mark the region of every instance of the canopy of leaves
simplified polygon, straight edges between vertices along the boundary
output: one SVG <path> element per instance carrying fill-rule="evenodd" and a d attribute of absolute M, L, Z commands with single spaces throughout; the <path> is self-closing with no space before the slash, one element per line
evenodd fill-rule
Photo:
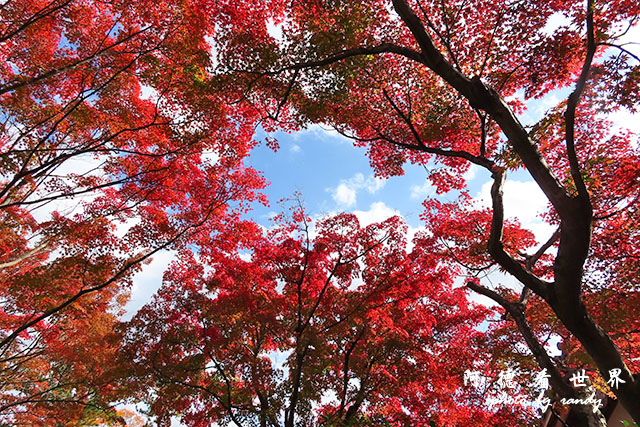
<path fill-rule="evenodd" d="M 110 405 L 132 396 L 145 401 L 161 425 L 178 415 L 186 424 L 335 425 L 487 425 L 524 425 L 528 410 L 509 407 L 495 413 L 461 387 L 462 371 L 471 365 L 489 374 L 500 366 L 543 367 L 552 374 L 553 398 L 578 396 L 566 379 L 573 369 L 588 369 L 593 387 L 615 396 L 640 423 L 638 204 L 640 172 L 637 135 L 611 127 L 611 113 L 639 108 L 640 60 L 624 42 L 640 16 L 638 1 L 370 0 L 241 1 L 9 0 L 0 9 L 0 421 L 18 425 L 41 425 L 139 422 L 134 415 L 115 411 Z M 406 162 L 425 166 L 438 194 L 458 190 L 459 201 L 426 200 L 422 217 L 425 228 L 409 251 L 399 218 L 362 228 L 349 213 L 327 217 L 314 226 L 301 208 L 266 232 L 240 218 L 266 182 L 242 162 L 255 144 L 254 129 L 293 131 L 314 123 L 327 124 L 366 147 L 372 167 L 381 178 L 402 174 Z M 512 172 L 529 173 L 550 203 L 543 219 L 558 229 L 550 236 L 537 236 L 504 214 L 504 181 Z M 126 325 L 117 325 L 134 273 L 163 249 L 179 253 L 157 297 Z M 472 163 L 489 172 L 493 181 L 490 208 L 481 209 L 469 202 L 464 175 Z M 519 119 L 529 101 L 553 95 L 563 99 L 526 128 Z M 505 315 L 472 305 L 454 280 L 473 277 L 467 286 L 499 303 Z M 511 275 L 523 285 L 522 293 L 479 285 L 492 268 Z M 574 411 L 579 423 L 603 426 L 602 414 L 579 408 Z M 625 382 L 617 390 L 606 388 L 606 372 L 618 368 Z M 544 345 L 551 337 L 560 342 L 561 355 L 553 359 Z"/>
<path fill-rule="evenodd" d="M 218 252 L 199 258 L 188 253 L 172 266 L 155 300 L 143 308 L 127 326 L 124 360 L 133 360 L 131 377 L 161 425 L 169 425 L 170 416 L 179 416 L 186 425 L 199 426 L 214 421 L 236 425 L 357 425 L 356 420 L 368 420 L 369 425 L 421 425 L 489 421 L 487 408 L 469 402 L 469 390 L 463 386 L 463 372 L 480 359 L 482 335 L 476 328 L 488 311 L 468 303 L 464 288 L 453 288 L 451 271 L 440 266 L 437 256 L 419 248 L 406 252 L 405 227 L 397 217 L 362 228 L 351 213 L 327 217 L 313 225 L 303 212 L 295 209 L 290 220 L 280 216 L 271 232 L 251 236 L 251 253 L 241 257 L 237 252 Z M 505 423 L 525 423 L 521 409 L 511 413 L 504 411 L 493 419 Z"/>

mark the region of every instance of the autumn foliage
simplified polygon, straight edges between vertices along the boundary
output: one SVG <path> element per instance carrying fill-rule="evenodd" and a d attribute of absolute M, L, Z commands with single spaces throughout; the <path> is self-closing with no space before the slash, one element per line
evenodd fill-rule
<path fill-rule="evenodd" d="M 189 244 L 202 244 L 221 229 L 232 226 L 239 214 L 256 196 L 253 191 L 263 186 L 262 178 L 241 164 L 252 138 L 254 118 L 245 108 L 229 106 L 227 94 L 205 90 L 203 70 L 208 66 L 206 25 L 195 31 L 194 23 L 204 20 L 204 8 L 195 4 L 121 2 L 19 1 L 2 4 L 0 91 L 1 126 L 0 131 L 0 321 L 0 413 L 3 419 L 26 425 L 51 425 L 56 420 L 86 422 L 109 405 L 100 396 L 110 387 L 100 378 L 119 344 L 111 338 L 134 273 L 155 254 L 165 249 L 179 250 Z"/>
<path fill-rule="evenodd" d="M 452 288 L 453 274 L 439 265 L 439 258 L 419 248 L 407 252 L 404 226 L 396 216 L 382 223 L 361 227 L 354 215 L 345 214 L 324 218 L 314 225 L 301 209 L 295 209 L 290 219 L 280 216 L 271 232 L 252 235 L 249 252 L 215 252 L 199 258 L 187 253 L 171 267 L 156 298 L 130 321 L 125 358 L 135 363 L 133 381 L 162 425 L 168 424 L 171 415 L 179 414 L 186 425 L 206 425 L 213 420 L 223 424 L 300 425 L 421 425 L 453 423 L 468 424 L 487 417 L 481 405 L 475 407 L 464 401 L 463 373 L 477 358 L 482 334 L 475 328 L 488 312 L 468 303 L 464 288 Z"/>
<path fill-rule="evenodd" d="M 532 408 L 509 405 L 491 409 L 485 395 L 463 386 L 464 371 L 473 367 L 494 379 L 500 369 L 515 367 L 528 374 L 544 368 L 550 375 L 549 399 L 580 398 L 592 391 L 608 395 L 640 423 L 639 202 L 640 167 L 637 135 L 612 125 L 613 113 L 638 110 L 640 61 L 628 39 L 636 29 L 640 8 L 638 1 L 366 0 L 250 1 L 8 0 L 0 6 L 0 420 L 15 425 L 142 424 L 142 418 L 117 404 L 144 401 L 150 417 L 167 426 L 174 415 L 189 425 L 231 424 L 239 425 L 527 425 L 539 417 Z M 311 124 L 328 125 L 367 149 L 372 168 L 379 177 L 401 176 L 406 163 L 422 165 L 437 194 L 424 202 L 423 229 L 409 245 L 399 217 L 363 227 L 353 214 L 337 214 L 313 222 L 299 204 L 264 231 L 245 215 L 253 202 L 263 202 L 264 177 L 242 163 L 256 145 L 255 129 L 295 131 Z M 542 218 L 557 231 L 538 237 L 504 212 L 505 182 L 515 174 L 528 174 L 549 201 Z M 121 319 L 134 274 L 165 249 L 178 253 L 157 295 L 128 323 Z M 473 166 L 492 179 L 490 208 L 474 205 L 464 175 Z M 555 403 L 574 425 L 605 426 L 604 412 Z M 555 104 L 525 125 L 528 106 L 542 98 Z M 487 272 L 506 274 L 519 283 L 517 289 L 491 285 Z M 583 390 L 571 386 L 570 376 L 584 368 L 590 379 Z M 469 302 L 472 291 L 494 300 L 491 309 Z M 606 382 L 614 369 L 623 381 L 617 388 Z M 550 353 L 550 341 L 558 344 L 559 354 Z"/>

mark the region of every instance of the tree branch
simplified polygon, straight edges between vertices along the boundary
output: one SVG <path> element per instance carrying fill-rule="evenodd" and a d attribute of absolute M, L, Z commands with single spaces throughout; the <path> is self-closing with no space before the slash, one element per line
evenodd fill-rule
<path fill-rule="evenodd" d="M 580 170 L 580 167 L 575 149 L 575 119 L 576 109 L 581 95 L 585 88 L 596 49 L 594 32 L 593 11 L 593 0 L 588 0 L 587 7 L 587 51 L 585 60 L 583 64 L 582 69 L 574 90 L 570 95 L 567 102 L 567 108 L 565 114 L 566 146 L 569 163 L 572 177 L 578 191 L 579 197 L 591 208 L 589 200 L 589 195 Z"/>
<path fill-rule="evenodd" d="M 561 217 L 570 217 L 573 213 L 573 207 L 570 196 L 553 173 L 529 137 L 527 132 L 508 106 L 504 102 L 496 91 L 488 87 L 477 77 L 469 79 L 451 65 L 436 47 L 419 19 L 411 9 L 406 0 L 393 0 L 393 5 L 395 10 L 412 33 L 421 49 L 420 56 L 423 63 L 443 79 L 453 88 L 467 99 L 472 108 L 479 108 L 489 113 L 499 126 L 515 149 L 534 179 L 559 213 Z"/>
<path fill-rule="evenodd" d="M 546 300 L 548 297 L 548 292 L 549 284 L 531 273 L 521 264 L 505 251 L 502 241 L 504 219 L 503 196 L 503 186 L 505 178 L 505 171 L 495 168 L 493 174 L 494 182 L 491 189 L 492 203 L 493 212 L 488 246 L 488 250 L 492 257 L 505 269 L 527 287 Z"/>
<path fill-rule="evenodd" d="M 534 357 L 541 368 L 546 369 L 550 376 L 550 382 L 554 390 L 562 397 L 573 397 L 575 392 L 556 367 L 551 358 L 530 328 L 520 305 L 509 301 L 494 291 L 486 288 L 472 281 L 468 281 L 466 286 L 474 291 L 491 299 L 503 307 L 509 313 L 516 323 L 518 328 Z"/>

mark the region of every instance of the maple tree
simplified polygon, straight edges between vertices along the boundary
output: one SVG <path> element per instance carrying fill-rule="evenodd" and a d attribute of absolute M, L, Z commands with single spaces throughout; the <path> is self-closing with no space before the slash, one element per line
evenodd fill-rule
<path fill-rule="evenodd" d="M 489 310 L 467 302 L 466 288 L 452 288 L 454 274 L 432 253 L 419 246 L 407 252 L 406 227 L 397 216 L 362 228 L 353 213 L 326 217 L 314 224 L 298 206 L 289 217 L 280 215 L 271 231 L 248 230 L 238 242 L 239 248 L 232 246 L 198 255 L 186 253 L 172 266 L 154 300 L 138 312 L 127 326 L 123 362 L 133 364 L 126 389 L 136 388 L 159 425 L 169 425 L 171 416 L 177 416 L 188 426 L 209 425 L 213 422 L 238 426 L 359 425 L 430 425 L 492 423 L 496 425 L 527 425 L 526 410 L 514 408 L 494 414 L 481 405 L 467 404 L 468 391 L 463 385 L 463 372 L 479 354 L 483 334 L 476 329 Z M 446 364 L 446 359 L 460 362 L 454 365 Z"/>
<path fill-rule="evenodd" d="M 560 322 L 563 336 L 589 355 L 581 363 L 591 368 L 594 381 L 607 380 L 611 371 L 619 371 L 622 382 L 612 391 L 636 422 L 640 422 L 640 381 L 637 370 L 637 322 L 633 303 L 637 298 L 637 246 L 638 154 L 631 133 L 613 129 L 606 117 L 622 108 L 637 110 L 640 78 L 640 58 L 627 49 L 624 38 L 637 22 L 640 9 L 635 1 L 433 1 L 409 0 L 346 2 L 336 1 L 297 2 L 247 36 L 248 30 L 237 30 L 219 38 L 222 63 L 237 78 L 232 83 L 246 89 L 245 99 L 257 108 L 271 125 L 293 128 L 311 123 L 327 123 L 368 149 L 372 165 L 380 176 L 401 175 L 404 162 L 430 165 L 429 178 L 439 193 L 465 188 L 464 173 L 472 164 L 489 172 L 493 180 L 492 205 L 476 228 L 467 222 L 481 213 L 461 202 L 451 226 L 458 231 L 441 234 L 461 247 L 445 258 L 452 262 L 471 257 L 468 273 L 495 263 L 524 286 L 521 298 L 513 299 L 470 280 L 467 286 L 501 304 L 517 324 L 537 361 L 551 372 L 556 395 L 571 397 L 578 393 L 544 348 L 526 316 L 528 300 L 541 299 Z M 503 187 L 509 172 L 525 169 L 550 202 L 545 218 L 559 230 L 535 247 L 530 240 L 509 235 L 504 218 Z M 564 99 L 528 128 L 518 118 L 529 100 L 541 98 L 556 89 Z M 572 408 L 585 425 L 603 425 L 604 419 L 585 406 Z M 449 219 L 427 211 L 427 220 L 441 221 Z M 278 33 L 269 38 L 269 25 L 277 26 Z M 442 239 L 434 242 L 434 251 L 442 247 Z"/>
<path fill-rule="evenodd" d="M 493 351 L 502 364 L 511 356 L 532 370 L 531 359 L 509 352 L 504 344 L 525 343 L 539 366 L 549 371 L 555 397 L 579 397 L 594 387 L 614 394 L 635 420 L 640 423 L 640 380 L 638 376 L 638 181 L 640 174 L 635 135 L 614 129 L 606 119 L 620 108 L 638 109 L 640 59 L 623 44 L 640 11 L 635 1 L 375 0 L 242 1 L 157 1 L 11 0 L 0 5 L 0 170 L 0 418 L 13 423 L 120 422 L 110 404 L 129 393 L 143 394 L 146 386 L 163 392 L 149 402 L 162 421 L 179 412 L 188 424 L 216 418 L 238 424 L 248 417 L 267 425 L 282 413 L 285 426 L 310 414 L 325 391 L 333 390 L 339 399 L 318 412 L 325 422 L 463 423 L 522 424 L 522 413 L 491 413 L 456 394 L 462 377 L 424 359 L 444 323 L 457 332 L 446 336 L 458 362 L 475 358 L 471 351 Z M 238 216 L 265 183 L 254 171 L 243 166 L 257 122 L 266 130 L 295 130 L 311 123 L 328 124 L 367 148 L 372 165 L 379 176 L 400 175 L 406 161 L 428 166 L 428 178 L 440 194 L 454 189 L 462 193 L 456 204 L 427 199 L 423 218 L 427 231 L 408 255 L 394 229 L 399 220 L 362 229 L 346 214 L 326 221 L 319 238 L 288 236 L 305 222 L 303 212 L 266 239 Z M 164 248 L 181 253 L 157 299 L 140 313 L 124 336 L 131 348 L 145 350 L 136 357 L 135 375 L 104 369 L 120 352 L 116 313 L 125 301 L 133 273 Z M 503 186 L 509 173 L 527 171 L 550 202 L 544 219 L 558 229 L 540 242 L 504 214 Z M 494 300 L 514 324 L 502 322 L 484 335 L 489 349 L 478 346 L 477 315 L 450 285 L 455 275 L 473 275 L 467 287 Z M 493 180 L 489 210 L 471 205 L 463 176 L 471 164 L 488 172 Z M 564 99 L 530 127 L 519 120 L 528 102 L 554 92 Z M 496 265 L 524 285 L 522 293 L 486 287 L 477 276 Z M 585 425 L 604 425 L 602 413 L 574 405 L 570 421 Z M 278 370 L 264 357 L 277 349 L 288 351 L 288 377 L 277 384 Z M 570 386 L 569 376 L 577 367 L 589 370 L 592 384 L 580 391 Z M 551 333 L 561 338 L 562 358 L 552 358 L 542 342 Z M 421 299 L 426 298 L 466 314 L 456 322 Z M 255 246 L 250 263 L 237 258 L 238 242 Z M 368 305 L 367 285 L 394 304 Z M 622 383 L 615 389 L 605 385 L 611 370 L 619 370 Z M 347 317 L 315 340 L 317 329 Z M 390 241 L 377 241 L 376 230 L 388 232 Z M 480 353 L 474 363 L 489 363 L 490 357 Z M 369 263 L 372 271 L 360 272 L 360 262 Z M 342 250 L 356 259 L 336 259 Z M 357 271 L 364 284 L 352 284 Z M 377 280 L 394 286 L 376 288 Z M 368 256 L 382 250 L 382 260 Z M 425 379 L 439 379 L 435 388 Z"/>
<path fill-rule="evenodd" d="M 17 425 L 52 425 L 59 422 L 86 422 L 101 416 L 114 419 L 108 396 L 107 368 L 118 345 L 112 331 L 126 301 L 133 274 L 158 253 L 204 243 L 220 230 L 232 227 L 264 182 L 254 170 L 243 167 L 242 160 L 251 146 L 256 114 L 239 105 L 230 105 L 233 95 L 208 88 L 206 70 L 210 63 L 206 38 L 214 22 L 207 19 L 207 3 L 114 1 L 99 2 L 67 0 L 39 1 L 5 1 L 0 7 L 0 167 L 0 420 Z"/>

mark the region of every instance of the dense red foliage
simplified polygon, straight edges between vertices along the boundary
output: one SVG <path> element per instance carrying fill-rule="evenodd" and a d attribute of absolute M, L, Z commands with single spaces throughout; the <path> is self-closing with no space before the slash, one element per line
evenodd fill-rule
<path fill-rule="evenodd" d="M 471 163 L 489 172 L 494 180 L 491 209 L 479 212 L 462 198 L 457 206 L 427 200 L 425 218 L 432 235 L 430 245 L 452 265 L 461 265 L 468 274 L 477 275 L 493 264 L 520 281 L 526 289 L 518 299 L 471 282 L 470 287 L 513 311 L 521 320 L 519 327 L 538 363 L 555 373 L 553 398 L 575 395 L 567 379 L 574 368 L 589 369 L 594 384 L 601 389 L 611 370 L 621 370 L 625 383 L 613 392 L 636 421 L 640 421 L 640 382 L 637 377 L 638 340 L 635 302 L 638 296 L 636 243 L 637 237 L 638 164 L 637 136 L 611 127 L 608 116 L 622 108 L 637 110 L 640 58 L 628 49 L 640 10 L 637 2 L 559 1 L 448 1 L 394 0 L 351 3 L 336 1 L 292 2 L 279 19 L 279 40 L 254 43 L 243 34 L 243 49 L 226 49 L 238 41 L 233 31 L 220 41 L 223 69 L 246 78 L 233 83 L 250 89 L 247 99 L 274 125 L 299 126 L 310 122 L 329 124 L 368 148 L 372 166 L 380 176 L 399 175 L 406 161 L 424 165 L 439 193 L 465 188 L 464 173 Z M 504 219 L 503 182 L 512 171 L 526 169 L 550 202 L 544 218 L 559 229 L 534 245 L 532 235 L 514 228 L 515 224 Z M 530 100 L 551 94 L 560 101 L 528 128 L 517 118 Z M 564 342 L 562 362 L 556 363 L 541 345 L 549 328 Z M 604 420 L 583 407 L 579 416 L 601 426 Z"/>
<path fill-rule="evenodd" d="M 0 8 L 0 420 L 15 424 L 44 425 L 121 421 L 109 404 L 153 387 L 149 408 L 164 422 L 175 413 L 194 426 L 217 419 L 240 425 L 246 417 L 268 424 L 386 422 L 397 425 L 522 424 L 525 411 L 488 411 L 481 397 L 469 400 L 459 382 L 470 362 L 493 376 L 498 364 L 535 372 L 534 362 L 551 373 L 551 399 L 579 397 L 594 387 L 615 396 L 640 423 L 638 200 L 640 172 L 636 135 L 612 128 L 607 118 L 620 109 L 638 110 L 640 61 L 624 41 L 640 16 L 638 1 L 368 0 L 242 1 L 8 0 Z M 456 204 L 427 199 L 422 217 L 426 230 L 407 253 L 399 219 L 362 228 L 352 215 L 339 215 L 320 222 L 314 238 L 300 210 L 265 236 L 239 218 L 265 182 L 256 172 L 243 166 L 255 128 L 295 130 L 311 123 L 329 124 L 367 149 L 372 166 L 379 176 L 401 175 L 406 161 L 424 165 L 439 194 L 457 189 L 462 194 Z M 559 231 L 538 238 L 504 215 L 503 184 L 512 172 L 529 173 L 550 202 L 544 218 Z M 181 254 L 156 299 L 125 328 L 115 327 L 134 272 L 165 248 Z M 475 276 L 466 286 L 496 301 L 507 312 L 481 337 L 477 327 L 483 310 L 469 307 L 462 291 L 450 286 L 458 275 Z M 480 210 L 469 202 L 464 174 L 472 164 L 487 171 L 493 180 L 491 208 Z M 529 101 L 551 94 L 563 99 L 527 128 L 518 119 Z M 478 277 L 494 266 L 524 285 L 520 298 L 511 289 L 491 288 Z M 568 416 L 578 424 L 603 425 L 602 414 L 576 406 Z M 577 369 L 587 369 L 592 385 L 576 392 L 568 378 Z M 112 370 L 122 337 L 135 364 Z M 552 359 L 543 343 L 549 336 L 560 342 L 561 356 Z M 610 370 L 619 370 L 624 383 L 617 390 L 606 387 Z M 273 364 L 273 354 L 284 354 L 286 371 Z M 251 261 L 241 260 L 238 249 L 251 249 Z M 325 403 L 320 397 L 332 391 L 336 398 Z"/>
<path fill-rule="evenodd" d="M 232 94 L 210 89 L 206 70 L 211 64 L 207 37 L 212 27 L 206 4 L 189 2 L 85 1 L 29 1 L 5 1 L 1 7 L 0 44 L 0 364 L 0 418 L 16 425 L 52 425 L 58 422 L 90 422 L 108 402 L 109 386 L 101 377 L 118 345 L 112 330 L 126 298 L 132 274 L 162 249 L 183 250 L 189 244 L 204 244 L 221 230 L 230 229 L 264 183 L 255 171 L 243 167 L 242 160 L 251 146 L 256 116 L 241 105 L 231 105 Z"/>
<path fill-rule="evenodd" d="M 237 251 L 211 253 L 200 258 L 186 253 L 166 275 L 164 284 L 154 301 L 139 312 L 129 325 L 125 359 L 134 361 L 132 378 L 141 398 L 146 398 L 160 425 L 169 425 L 170 416 L 177 415 L 189 426 L 201 426 L 215 421 L 240 425 L 253 423 L 263 425 L 353 425 L 358 422 L 370 425 L 435 425 L 489 422 L 489 411 L 471 400 L 470 389 L 463 386 L 464 371 L 481 360 L 481 334 L 475 328 L 488 312 L 468 303 L 464 288 L 453 289 L 451 272 L 440 265 L 438 256 L 419 247 L 406 252 L 405 227 L 397 217 L 362 228 L 353 214 L 341 214 L 312 224 L 302 211 L 296 210 L 289 221 L 281 217 L 273 230 L 240 243 L 252 249 L 240 257 Z M 522 423 L 522 407 L 513 414 L 503 411 L 492 420 L 505 425 Z"/>

